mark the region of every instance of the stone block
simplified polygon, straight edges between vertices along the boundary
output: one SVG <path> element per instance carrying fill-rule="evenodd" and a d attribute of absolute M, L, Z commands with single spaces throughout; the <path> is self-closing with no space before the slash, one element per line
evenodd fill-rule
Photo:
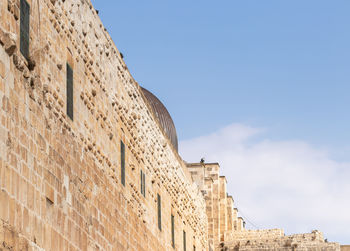
<path fill-rule="evenodd" d="M 17 39 L 17 38 L 16 34 L 10 32 L 6 32 L 2 29 L 0 27 L 0 43 L 3 44 L 6 52 L 9 56 L 12 56 L 15 51 L 16 51 L 17 47 L 16 43 Z"/>
<path fill-rule="evenodd" d="M 9 218 L 9 197 L 6 191 L 2 189 L 0 191 L 0 217 L 2 221 L 7 222 L 8 222 Z"/>
<path fill-rule="evenodd" d="M 6 70 L 4 62 L 0 60 L 0 76 L 3 80 L 5 78 Z"/>
<path fill-rule="evenodd" d="M 50 200 L 51 203 L 54 203 L 55 202 L 54 189 L 47 183 L 45 183 L 45 192 L 46 198 Z"/>

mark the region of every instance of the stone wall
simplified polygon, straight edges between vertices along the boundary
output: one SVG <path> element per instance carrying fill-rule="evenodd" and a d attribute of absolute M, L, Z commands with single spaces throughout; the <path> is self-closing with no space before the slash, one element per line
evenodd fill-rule
<path fill-rule="evenodd" d="M 243 229 L 245 230 L 233 231 L 227 231 L 225 234 L 225 240 L 238 240 L 236 241 L 250 239 L 252 240 L 265 238 L 267 239 L 271 239 L 283 237 L 285 235 L 283 230 L 282 229 L 278 229 L 258 230 L 253 230 Z"/>
<path fill-rule="evenodd" d="M 232 197 L 227 194 L 225 177 L 221 176 L 219 163 L 184 163 L 168 139 L 139 86 L 130 74 L 118 51 L 89 0 L 28 0 L 30 7 L 30 54 L 28 59 L 24 58 L 19 50 L 20 42 L 20 0 L 1 0 L 0 5 L 0 221 L 0 250 L 179 250 L 183 250 L 183 233 L 186 232 L 186 250 L 250 250 L 340 250 L 339 244 L 326 242 L 318 230 L 308 234 L 285 236 L 282 230 L 246 230 L 243 218 L 239 217 Z M 73 89 L 74 117 L 73 121 L 66 115 L 67 105 L 66 85 L 67 63 L 73 68 Z M 125 186 L 121 181 L 121 142 L 125 142 L 126 154 Z M 175 249 L 171 245 L 171 215 L 175 216 Z M 158 193 L 161 197 L 161 231 L 158 226 L 157 201 Z M 146 196 L 141 193 L 141 169 L 146 175 Z"/>
<path fill-rule="evenodd" d="M 138 85 L 130 74 L 117 49 L 105 29 L 89 0 L 28 0 L 30 7 L 30 57 L 28 62 L 19 51 L 20 0 L 1 0 L 0 5 L 0 187 L 0 243 L 3 250 L 171 250 L 171 214 L 175 215 L 175 250 L 183 250 L 183 231 L 186 232 L 188 251 L 196 245 L 196 250 L 208 250 L 206 205 L 202 195 L 191 179 L 191 175 L 165 135 Z M 74 121 L 66 115 L 66 63 L 72 67 L 74 74 Z M 122 186 L 120 178 L 121 169 L 120 150 L 121 140 L 126 144 L 126 185 Z M 157 194 L 161 194 L 162 206 L 162 231 L 157 228 Z M 140 193 L 140 170 L 146 172 L 146 197 Z"/>
<path fill-rule="evenodd" d="M 227 181 L 225 177 L 219 175 L 220 167 L 218 163 L 188 163 L 187 166 L 192 176 L 194 181 L 205 196 L 205 200 L 207 204 L 208 229 L 209 237 L 209 242 L 213 250 L 217 250 L 224 242 L 226 233 L 235 229 L 243 229 L 243 225 L 238 216 L 237 211 L 234 207 L 234 202 L 232 196 L 228 196 L 226 188 L 227 186 Z"/>
<path fill-rule="evenodd" d="M 234 201 L 232 197 L 228 195 L 226 187 L 227 183 L 225 176 L 219 176 L 220 168 L 219 163 L 188 163 L 187 166 L 192 176 L 194 181 L 205 196 L 207 206 L 208 224 L 209 242 L 213 250 L 224 251 L 246 251 L 251 250 L 255 251 L 266 250 L 305 251 L 309 250 L 318 251 L 339 251 L 340 247 L 338 243 L 329 243 L 323 238 L 323 234 L 317 230 L 307 234 L 297 234 L 289 236 L 285 236 L 283 229 L 253 230 L 249 230 L 245 229 L 244 219 L 238 216 L 238 209 L 234 207 Z"/>
<path fill-rule="evenodd" d="M 302 234 L 297 234 L 288 236 L 284 235 L 283 231 L 278 229 L 272 230 L 245 230 L 230 234 L 225 241 L 224 250 L 233 251 L 237 250 L 241 251 L 256 250 L 274 250 L 297 251 L 339 251 L 340 247 L 338 243 L 329 243 L 325 241 L 321 232 L 317 231 L 312 231 L 312 233 Z"/>

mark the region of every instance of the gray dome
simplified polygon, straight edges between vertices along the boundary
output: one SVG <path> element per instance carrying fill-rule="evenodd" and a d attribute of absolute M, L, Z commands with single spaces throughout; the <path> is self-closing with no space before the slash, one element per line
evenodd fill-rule
<path fill-rule="evenodd" d="M 142 91 L 150 105 L 151 105 L 152 109 L 158 120 L 164 131 L 168 137 L 176 151 L 178 151 L 178 140 L 175 126 L 173 121 L 169 113 L 166 108 L 158 98 L 146 89 L 142 87 L 141 86 Z"/>

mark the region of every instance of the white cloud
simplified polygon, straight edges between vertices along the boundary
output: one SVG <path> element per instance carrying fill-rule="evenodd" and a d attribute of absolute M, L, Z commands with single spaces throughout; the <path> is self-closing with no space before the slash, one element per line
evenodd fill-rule
<path fill-rule="evenodd" d="M 221 175 L 226 175 L 228 182 L 228 192 L 233 195 L 236 205 L 248 219 L 261 228 L 284 228 L 287 234 L 302 232 L 309 232 L 314 229 L 321 230 L 329 241 L 337 241 L 343 244 L 350 243 L 350 163 L 332 160 L 328 151 L 315 148 L 306 142 L 297 140 L 293 141 L 273 141 L 263 137 L 265 129 L 255 128 L 239 124 L 233 124 L 212 134 L 180 142 L 180 153 L 184 160 L 191 162 L 198 162 L 201 157 L 205 157 L 206 162 L 219 162 L 221 167 Z"/>

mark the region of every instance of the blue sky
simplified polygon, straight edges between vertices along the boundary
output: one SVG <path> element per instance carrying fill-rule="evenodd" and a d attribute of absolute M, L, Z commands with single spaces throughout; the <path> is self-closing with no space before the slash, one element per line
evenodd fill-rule
<path fill-rule="evenodd" d="M 123 54 L 131 73 L 139 84 L 151 91 L 165 104 L 174 120 L 179 138 L 185 150 L 195 146 L 198 138 L 209 138 L 215 131 L 218 135 L 230 127 L 230 133 L 237 133 L 250 128 L 260 132 L 251 134 L 236 144 L 249 149 L 242 155 L 254 160 L 250 154 L 265 155 L 260 151 L 274 151 L 278 156 L 278 146 L 288 144 L 288 149 L 307 145 L 300 159 L 306 161 L 289 167 L 296 170 L 305 170 L 307 163 L 312 163 L 311 177 L 317 176 L 317 165 L 328 161 L 338 175 L 347 168 L 350 161 L 350 118 L 349 114 L 350 72 L 350 1 L 346 0 L 296 0 L 290 1 L 270 0 L 174 1 L 142 1 L 94 0 L 93 3 L 118 48 Z M 213 149 L 203 149 L 213 161 L 226 162 L 215 157 L 227 158 Z M 350 239 L 340 235 L 340 231 L 328 234 L 335 240 L 350 243 Z M 200 158 L 200 153 L 188 151 L 182 154 L 193 161 Z M 242 161 L 236 162 L 249 170 L 262 159 L 256 157 L 257 163 Z M 261 216 L 246 204 L 248 212 L 256 222 Z M 223 166 L 225 175 L 235 177 L 235 169 Z M 285 155 L 283 151 L 280 165 L 299 154 Z M 307 229 L 301 223 L 290 229 L 290 232 Z M 241 191 L 238 198 L 256 198 Z M 319 182 L 328 184 L 329 179 L 325 176 L 319 176 Z M 350 211 L 340 198 L 336 204 Z M 316 153 L 314 159 L 304 158 L 307 153 Z M 289 222 L 279 221 L 285 228 L 297 217 Z M 349 218 L 339 219 L 339 224 L 349 222 Z M 350 191 L 340 185 L 334 190 Z M 330 216 L 329 224 L 320 227 L 333 228 Z M 268 222 L 261 221 L 261 226 L 270 226 Z M 231 187 L 233 193 L 240 190 L 236 187 Z M 261 148 L 267 142 L 272 143 L 267 147 Z M 296 198 L 295 203 L 304 203 Z M 335 206 L 332 213 L 337 214 Z"/>
<path fill-rule="evenodd" d="M 259 126 L 272 128 L 271 137 L 282 139 L 287 138 L 304 138 L 316 144 L 329 145 L 336 148 L 346 146 L 350 140 L 350 118 L 348 114 L 350 86 L 350 31 L 350 1 L 299 0 L 285 1 L 276 0 L 220 1 L 105 1 L 93 1 L 118 48 L 124 55 L 130 71 L 139 83 L 153 92 L 165 103 L 175 122 L 180 139 L 186 139 L 210 132 L 232 122 L 243 122 Z"/>

